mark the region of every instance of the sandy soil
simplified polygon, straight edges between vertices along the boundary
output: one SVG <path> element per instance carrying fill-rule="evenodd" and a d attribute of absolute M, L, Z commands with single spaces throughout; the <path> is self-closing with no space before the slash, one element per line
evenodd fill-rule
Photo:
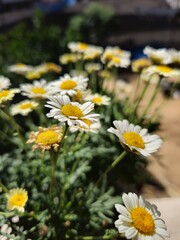
<path fill-rule="evenodd" d="M 154 112 L 155 108 L 156 110 L 160 104 L 165 101 L 165 103 L 159 114 L 158 120 L 160 121 L 160 128 L 157 133 L 163 140 L 163 144 L 161 148 L 158 153 L 153 155 L 149 160 L 148 170 L 153 177 L 153 184 L 145 184 L 142 190 L 142 194 L 147 198 L 175 197 L 180 196 L 180 99 L 168 99 L 166 102 L 162 92 L 159 92 L 154 103 L 151 108 L 149 112 Z M 148 92 L 145 98 L 141 103 L 141 107 L 143 108 L 145 107 L 150 96 L 156 85 L 152 84 L 149 88 Z M 136 81 L 134 81 L 135 78 L 131 76 L 130 80 L 132 87 L 132 92 L 135 88 Z M 118 86 L 118 82 L 116 89 L 119 94 Z M 112 86 L 108 84 L 108 89 Z M 141 90 L 142 86 L 137 89 Z"/>
<path fill-rule="evenodd" d="M 180 112 L 180 99 L 170 99 L 167 103 L 162 111 L 159 119 L 161 124 L 160 129 L 158 133 L 164 141 L 162 146 L 159 152 L 160 159 L 152 158 L 149 165 L 149 170 L 155 177 L 165 188 L 165 192 L 160 191 L 157 187 L 148 186 L 144 186 L 144 194 L 148 197 L 153 197 L 172 196 L 170 197 L 180 196 L 180 175 L 179 171 L 180 167 Z M 159 94 L 156 102 L 156 106 L 161 99 L 162 101 L 162 96 L 163 95 Z"/>
<path fill-rule="evenodd" d="M 159 114 L 158 120 L 160 121 L 160 128 L 157 133 L 163 140 L 163 144 L 158 153 L 154 155 L 150 158 L 150 162 L 148 168 L 149 171 L 157 182 L 157 184 L 149 185 L 145 184 L 142 190 L 143 195 L 147 198 L 172 197 L 180 196 L 180 175 L 179 171 L 180 167 L 180 99 L 170 99 L 166 100 L 162 92 L 159 92 L 154 103 L 151 108 L 149 112 L 154 112 L 154 110 L 158 108 L 160 104 L 164 102 L 163 108 L 161 110 Z M 145 98 L 143 102 L 141 103 L 141 107 L 145 107 L 150 96 L 156 86 L 153 83 L 149 88 Z M 164 191 L 160 186 L 161 184 L 164 188 Z"/>

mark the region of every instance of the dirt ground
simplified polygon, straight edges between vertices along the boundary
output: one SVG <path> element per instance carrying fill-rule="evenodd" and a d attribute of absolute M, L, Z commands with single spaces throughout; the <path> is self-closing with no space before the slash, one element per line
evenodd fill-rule
<path fill-rule="evenodd" d="M 163 140 L 163 144 L 159 151 L 149 159 L 148 170 L 153 177 L 153 184 L 145 184 L 142 190 L 142 194 L 147 198 L 152 198 L 175 197 L 180 196 L 180 99 L 175 99 L 169 98 L 167 101 L 162 93 L 163 92 L 159 92 L 151 109 L 150 108 L 150 112 L 154 112 L 155 109 L 164 101 L 164 105 L 159 114 L 158 120 L 160 121 L 160 127 L 157 133 Z M 150 85 L 144 101 L 141 102 L 142 109 L 145 107 L 151 94 L 155 87 L 155 84 Z M 136 82 L 134 76 L 130 76 L 130 81 L 131 91 L 130 95 L 134 95 L 134 91 Z M 113 89 L 116 89 L 117 93 L 119 93 L 118 86 L 118 81 L 117 83 L 117 87 Z M 111 88 L 111 85 L 108 84 L 107 89 Z M 138 88 L 141 92 L 142 85 Z"/>
<path fill-rule="evenodd" d="M 161 90 L 155 100 L 155 101 L 150 110 L 152 113 L 161 103 L 165 102 L 159 114 L 158 120 L 160 121 L 160 128 L 157 133 L 163 140 L 163 144 L 159 151 L 150 158 L 150 162 L 148 166 L 149 171 L 157 182 L 157 184 L 149 185 L 150 184 L 145 184 L 142 190 L 142 194 L 147 198 L 175 197 L 180 196 L 180 99 L 176 99 L 170 98 L 166 100 Z M 153 83 L 149 88 L 145 98 L 141 105 L 142 109 L 147 104 L 148 100 L 152 93 L 155 87 Z M 163 188 L 159 187 L 162 184 Z M 133 86 L 134 89 L 134 83 Z"/>
<path fill-rule="evenodd" d="M 168 196 L 173 197 L 180 196 L 180 137 L 180 99 L 169 99 L 163 109 L 160 115 L 160 129 L 158 133 L 163 140 L 163 144 L 161 148 L 158 153 L 160 157 L 158 161 L 155 157 L 150 158 L 149 170 L 158 181 L 165 187 L 165 191 L 161 191 L 156 187 L 145 185 L 143 191 L 143 192 L 148 198 L 153 197 L 153 198 L 157 197 L 161 197 Z M 159 103 L 163 98 L 162 94 L 159 94 L 156 101 L 155 105 L 159 104 Z"/>

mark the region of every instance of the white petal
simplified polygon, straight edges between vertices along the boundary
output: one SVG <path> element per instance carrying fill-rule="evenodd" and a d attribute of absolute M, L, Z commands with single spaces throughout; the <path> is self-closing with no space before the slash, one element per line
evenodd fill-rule
<path fill-rule="evenodd" d="M 137 235 L 138 231 L 133 227 L 132 227 L 130 228 L 129 228 L 125 234 L 125 235 L 127 239 L 131 239 Z"/>

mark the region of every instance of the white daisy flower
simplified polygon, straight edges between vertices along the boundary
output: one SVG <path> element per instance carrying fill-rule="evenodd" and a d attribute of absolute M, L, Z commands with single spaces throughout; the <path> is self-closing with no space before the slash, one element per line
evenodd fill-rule
<path fill-rule="evenodd" d="M 94 104 L 90 102 L 87 102 L 83 104 L 81 104 L 77 102 L 71 102 L 69 97 L 65 95 L 66 96 L 59 96 L 49 97 L 49 100 L 45 106 L 51 109 L 49 113 L 48 112 L 47 117 L 52 117 L 59 120 L 61 122 L 67 122 L 68 126 L 75 125 L 79 125 L 87 127 L 88 125 L 84 120 L 96 121 L 96 120 L 99 115 L 100 114 L 90 114 L 90 113 L 94 108 Z"/>
<path fill-rule="evenodd" d="M 164 77 L 180 77 L 180 71 L 164 65 L 153 65 L 145 69 L 145 73 L 146 72 L 148 76 L 155 74 L 158 74 Z"/>
<path fill-rule="evenodd" d="M 58 80 L 53 82 L 51 82 L 50 86 L 52 93 L 53 94 L 60 93 L 62 95 L 67 95 L 72 96 L 76 94 L 77 90 L 82 91 L 86 89 L 87 87 L 88 78 L 86 78 L 82 76 L 71 77 L 69 74 L 66 74 Z"/>
<path fill-rule="evenodd" d="M 76 102 L 83 103 L 87 101 L 85 100 L 88 95 L 91 94 L 91 90 L 88 89 L 84 91 L 77 90 L 75 95 L 73 95 L 71 99 L 73 102 Z"/>
<path fill-rule="evenodd" d="M 28 65 L 21 63 L 16 63 L 18 64 L 11 65 L 8 67 L 8 71 L 11 72 L 17 73 L 19 74 L 23 74 L 27 72 L 32 70 L 33 68 L 33 66 Z"/>
<path fill-rule="evenodd" d="M 160 76 L 158 73 L 149 74 L 151 73 L 147 72 L 147 68 L 144 68 L 141 73 L 140 75 L 140 79 L 142 79 L 142 80 L 147 82 L 147 81 L 151 83 L 152 84 L 157 84 L 158 80 L 159 82 Z"/>
<path fill-rule="evenodd" d="M 25 100 L 23 101 L 22 101 L 18 103 L 11 106 L 10 111 L 13 116 L 19 114 L 24 115 L 22 116 L 26 116 L 35 109 L 38 105 L 38 103 L 34 101 L 29 100 Z"/>
<path fill-rule="evenodd" d="M 180 65 L 180 51 L 179 51 L 175 49 L 169 49 L 168 51 L 172 59 L 172 63 Z"/>
<path fill-rule="evenodd" d="M 82 42 L 71 42 L 68 44 L 68 48 L 72 51 L 70 52 L 76 52 L 83 53 L 89 49 L 90 45 L 86 43 Z"/>
<path fill-rule="evenodd" d="M 132 61 L 131 66 L 133 72 L 140 72 L 145 68 L 151 66 L 152 64 L 151 60 L 148 58 L 139 58 L 137 59 Z"/>
<path fill-rule="evenodd" d="M 50 89 L 48 84 L 47 84 L 46 80 L 42 79 L 38 81 L 34 81 L 33 84 L 21 84 L 20 87 L 22 94 L 23 95 L 28 97 L 31 98 L 39 99 L 46 98 L 51 95 Z"/>
<path fill-rule="evenodd" d="M 26 72 L 24 76 L 29 80 L 39 79 L 42 75 L 48 72 L 48 69 L 46 65 L 44 64 L 40 64 L 42 65 L 35 66 L 29 71 Z"/>
<path fill-rule="evenodd" d="M 98 133 L 99 130 L 101 126 L 99 119 L 96 119 L 96 121 L 92 121 L 88 119 L 84 119 L 83 121 L 87 126 L 79 124 L 75 124 L 70 127 L 70 131 L 73 132 L 79 131 L 82 132 L 87 132 Z"/>
<path fill-rule="evenodd" d="M 128 51 L 120 49 L 122 48 L 116 47 L 118 46 L 112 47 L 108 46 L 104 51 L 103 55 L 102 53 L 101 61 L 104 63 L 108 63 L 106 62 L 112 61 L 110 60 L 114 57 L 118 57 L 121 58 L 130 59 L 131 55 L 132 54 Z"/>
<path fill-rule="evenodd" d="M 131 63 L 129 58 L 125 58 L 120 56 L 113 56 L 109 62 L 108 61 L 107 66 L 108 68 L 115 67 L 127 68 L 130 64 Z"/>
<path fill-rule="evenodd" d="M 62 55 L 59 57 L 59 60 L 62 65 L 63 64 L 75 63 L 81 59 L 81 54 L 75 53 L 67 53 Z"/>
<path fill-rule="evenodd" d="M 144 53 L 145 54 L 156 63 L 161 64 L 168 64 L 172 63 L 172 58 L 170 54 L 169 53 L 166 48 L 164 48 L 156 49 L 149 46 L 146 46 L 143 51 Z"/>
<path fill-rule="evenodd" d="M 118 218 L 119 219 L 115 221 L 115 225 L 119 232 L 120 233 L 128 239 L 135 240 L 163 240 L 169 237 L 169 235 L 167 231 L 167 228 L 164 222 L 160 217 L 160 213 L 157 209 L 157 208 L 154 204 L 150 204 L 149 202 L 144 200 L 141 196 L 139 197 L 134 193 L 127 193 L 129 194 L 124 193 L 122 196 L 122 199 L 125 206 L 124 206 L 120 204 L 115 204 L 115 208 L 120 214 Z"/>
<path fill-rule="evenodd" d="M 158 135 L 152 135 L 148 134 L 148 130 L 144 128 L 142 129 L 139 125 L 135 125 L 131 123 L 128 122 L 128 120 L 118 121 L 115 120 L 113 123 L 116 128 L 110 127 L 107 131 L 112 133 L 116 135 L 118 137 L 121 144 L 127 150 L 137 154 L 140 154 L 146 157 L 150 155 L 158 150 L 162 143 L 162 141 L 159 137 Z"/>
<path fill-rule="evenodd" d="M 109 105 L 110 103 L 110 99 L 111 101 L 110 97 L 103 95 L 101 95 L 97 93 L 93 94 L 91 94 L 86 97 L 85 100 L 86 101 L 90 101 L 94 103 L 96 105 Z"/>
<path fill-rule="evenodd" d="M 5 77 L 2 75 L 0 77 L 0 90 L 6 89 L 9 88 L 10 84 L 11 86 L 10 79 L 6 77 Z"/>
<path fill-rule="evenodd" d="M 103 48 L 101 47 L 90 45 L 88 49 L 87 47 L 87 50 L 84 52 L 83 57 L 84 60 L 92 60 L 99 57 L 103 52 Z"/>
<path fill-rule="evenodd" d="M 4 102 L 12 100 L 16 93 L 18 93 L 21 91 L 18 89 L 3 89 L 5 90 L 1 90 L 0 93 L 0 104 Z"/>

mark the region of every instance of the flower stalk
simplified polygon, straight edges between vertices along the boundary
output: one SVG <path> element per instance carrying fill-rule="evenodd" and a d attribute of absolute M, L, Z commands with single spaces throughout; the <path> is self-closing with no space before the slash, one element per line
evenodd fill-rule
<path fill-rule="evenodd" d="M 104 177 L 107 176 L 108 173 L 122 160 L 127 154 L 128 153 L 124 150 L 112 163 L 103 173 L 97 181 L 96 184 L 97 185 L 101 182 Z"/>

